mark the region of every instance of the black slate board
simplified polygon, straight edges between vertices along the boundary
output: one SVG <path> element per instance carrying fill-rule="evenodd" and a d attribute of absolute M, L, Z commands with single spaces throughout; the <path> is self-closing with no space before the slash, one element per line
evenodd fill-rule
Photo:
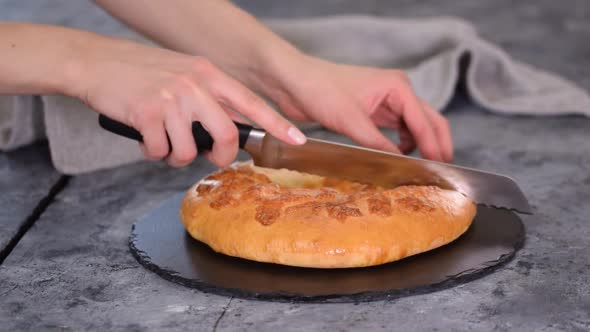
<path fill-rule="evenodd" d="M 277 301 L 304 302 L 357 302 L 390 299 L 440 290 L 460 284 L 488 274 L 511 259 L 524 242 L 524 226 L 517 215 L 507 210 L 478 206 L 477 215 L 469 230 L 454 242 L 438 249 L 381 266 L 353 269 L 319 269 L 301 268 L 249 261 L 216 253 L 207 246 L 192 238 L 185 230 L 178 216 L 179 207 L 184 193 L 178 193 L 161 206 L 139 220 L 133 225 L 129 243 L 132 254 L 143 266 L 170 281 L 207 292 L 242 298 Z"/>

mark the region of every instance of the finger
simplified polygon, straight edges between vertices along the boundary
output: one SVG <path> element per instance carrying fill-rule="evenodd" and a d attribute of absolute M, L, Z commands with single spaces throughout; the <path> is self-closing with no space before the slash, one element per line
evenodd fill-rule
<path fill-rule="evenodd" d="M 287 143 L 294 144 L 301 144 L 305 143 L 306 139 L 305 135 L 294 125 L 274 110 L 263 100 L 237 81 L 224 75 L 219 75 L 214 82 L 211 87 L 213 95 L 225 105 L 247 117 L 263 128 L 273 136 Z"/>
<path fill-rule="evenodd" d="M 169 152 L 169 147 L 164 126 L 163 120 L 160 115 L 161 114 L 159 110 L 146 111 L 140 126 L 137 128 L 143 136 L 143 144 L 139 144 L 146 159 L 151 160 L 160 160 L 166 157 Z"/>
<path fill-rule="evenodd" d="M 416 143 L 411 133 L 405 125 L 403 125 L 399 129 L 399 135 L 400 141 L 399 148 L 403 154 L 409 154 L 413 152 L 416 148 Z"/>
<path fill-rule="evenodd" d="M 293 105 L 290 103 L 283 103 L 285 104 L 279 106 L 283 114 L 287 116 L 291 119 L 301 122 L 311 122 L 315 120 L 311 117 L 307 115 L 301 110 L 303 108 L 299 105 Z"/>
<path fill-rule="evenodd" d="M 400 143 L 398 146 L 399 150 L 404 154 L 408 154 L 414 151 L 416 147 L 416 143 L 412 135 L 405 124 L 406 123 L 400 122 L 399 116 L 396 116 L 389 108 L 381 107 L 375 112 L 370 116 L 371 120 L 379 127 L 387 128 L 397 130 L 399 135 Z"/>
<path fill-rule="evenodd" d="M 288 112 L 283 109 L 281 109 L 282 113 L 284 114 L 291 119 L 296 121 L 305 123 L 306 122 L 314 122 L 313 118 L 309 116 L 298 110 L 296 111 L 292 111 Z"/>
<path fill-rule="evenodd" d="M 359 144 L 363 146 L 379 150 L 387 151 L 395 153 L 401 153 L 397 146 L 386 137 L 375 125 L 367 115 L 363 112 L 353 109 L 343 113 L 347 116 L 337 118 L 339 119 L 332 125 L 328 125 L 329 128 L 342 133 L 349 137 Z"/>
<path fill-rule="evenodd" d="M 227 107 L 223 107 L 223 105 L 221 105 L 224 110 L 228 116 L 229 116 L 232 121 L 245 124 L 249 124 L 250 122 L 249 120 L 239 113 L 235 112 L 234 110 L 230 109 Z"/>
<path fill-rule="evenodd" d="M 167 104 L 165 111 L 165 127 L 169 137 L 172 150 L 167 159 L 168 164 L 173 167 L 184 167 L 194 160 L 197 154 L 197 148 L 192 133 L 192 124 L 190 112 L 183 110 L 177 102 L 171 100 Z"/>
<path fill-rule="evenodd" d="M 401 87 L 397 89 L 398 96 L 391 94 L 387 97 L 387 101 L 391 106 L 393 110 L 396 107 L 401 107 L 401 114 L 404 122 L 413 136 L 417 144 L 419 150 L 423 157 L 438 161 L 443 161 L 443 159 L 435 133 L 425 113 L 425 111 L 410 87 Z"/>
<path fill-rule="evenodd" d="M 448 122 L 440 113 L 436 111 L 429 105 L 425 102 L 422 101 L 422 105 L 430 119 L 431 124 L 433 128 L 438 141 L 443 159 L 446 162 L 451 162 L 453 159 L 453 147 L 451 131 Z"/>
<path fill-rule="evenodd" d="M 216 164 L 214 157 L 212 156 L 212 152 L 210 151 L 204 151 L 204 155 L 211 163 Z"/>
<path fill-rule="evenodd" d="M 138 147 L 139 145 L 140 150 L 142 153 L 146 158 L 147 160 L 147 150 L 144 143 L 142 142 L 138 142 Z"/>
<path fill-rule="evenodd" d="M 384 105 L 378 107 L 376 111 L 371 114 L 370 118 L 378 127 L 382 127 L 394 129 L 400 129 L 400 118 L 395 114 L 391 111 L 390 106 Z"/>
<path fill-rule="evenodd" d="M 198 88 L 195 84 L 189 84 L 190 92 L 183 94 L 180 99 L 181 105 L 185 112 L 190 113 L 193 121 L 199 121 L 212 137 L 214 142 L 209 159 L 215 164 L 221 167 L 227 166 L 236 158 L 238 150 L 238 132 L 236 127 L 228 115 L 216 101 L 206 92 L 202 89 Z"/>

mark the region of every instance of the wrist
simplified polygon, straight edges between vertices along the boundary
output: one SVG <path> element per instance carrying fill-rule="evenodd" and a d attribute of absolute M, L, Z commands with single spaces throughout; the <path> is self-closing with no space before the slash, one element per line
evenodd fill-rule
<path fill-rule="evenodd" d="M 71 56 L 73 57 L 66 58 L 61 65 L 59 81 L 55 83 L 57 88 L 60 92 L 60 93 L 71 97 L 82 98 L 83 95 L 81 85 L 82 87 L 82 80 L 85 75 L 83 73 L 85 67 L 84 62 L 81 58 L 75 56 Z"/>
<path fill-rule="evenodd" d="M 86 102 L 89 89 L 92 88 L 100 74 L 100 70 L 101 62 L 108 58 L 109 52 L 118 51 L 117 49 L 124 49 L 127 44 L 125 40 L 116 39 L 85 31 L 74 31 L 75 36 L 72 36 L 64 49 L 63 59 L 60 70 L 61 74 L 59 84 L 62 93 L 68 96 L 74 97 Z"/>
<path fill-rule="evenodd" d="M 252 89 L 269 97 L 274 99 L 274 97 L 279 91 L 284 89 L 287 83 L 292 80 L 292 77 L 304 63 L 307 56 L 290 44 L 282 42 L 272 45 L 267 44 L 261 46 L 252 59 L 249 59 L 248 63 L 235 70 L 235 76 L 246 85 Z"/>
<path fill-rule="evenodd" d="M 72 31 L 66 39 L 67 41 L 64 47 L 55 71 L 56 72 L 55 79 L 53 83 L 54 88 L 62 94 L 72 97 L 83 99 L 85 94 L 85 79 L 90 76 L 87 73 L 89 66 L 89 62 L 88 55 L 99 36 L 89 32 L 79 31 Z"/>

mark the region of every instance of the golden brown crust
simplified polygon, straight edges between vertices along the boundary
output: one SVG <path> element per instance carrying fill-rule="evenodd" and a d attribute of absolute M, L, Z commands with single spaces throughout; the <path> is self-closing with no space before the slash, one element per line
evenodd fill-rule
<path fill-rule="evenodd" d="M 429 186 L 404 186 L 388 190 L 358 183 L 337 180 L 285 170 L 272 170 L 255 167 L 248 163 L 241 163 L 212 174 L 195 184 L 185 195 L 180 211 L 180 217 L 191 236 L 207 244 L 216 251 L 229 255 L 257 261 L 304 267 L 329 268 L 359 267 L 382 264 L 433 249 L 453 241 L 468 229 L 476 212 L 474 203 L 460 193 Z"/>

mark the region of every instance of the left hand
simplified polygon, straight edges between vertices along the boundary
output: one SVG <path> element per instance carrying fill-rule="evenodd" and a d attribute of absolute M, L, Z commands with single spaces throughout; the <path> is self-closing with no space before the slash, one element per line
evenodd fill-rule
<path fill-rule="evenodd" d="M 453 157 L 453 147 L 448 121 L 414 93 L 407 75 L 401 71 L 337 64 L 302 55 L 301 60 L 285 68 L 279 75 L 278 84 L 267 85 L 264 92 L 273 99 L 287 116 L 300 121 L 316 121 L 328 128 L 346 135 L 361 145 L 371 148 L 393 152 L 411 153 L 417 146 L 423 158 L 439 161 L 450 162 Z M 397 129 L 400 139 L 399 147 L 394 144 L 379 131 L 378 127 Z"/>

